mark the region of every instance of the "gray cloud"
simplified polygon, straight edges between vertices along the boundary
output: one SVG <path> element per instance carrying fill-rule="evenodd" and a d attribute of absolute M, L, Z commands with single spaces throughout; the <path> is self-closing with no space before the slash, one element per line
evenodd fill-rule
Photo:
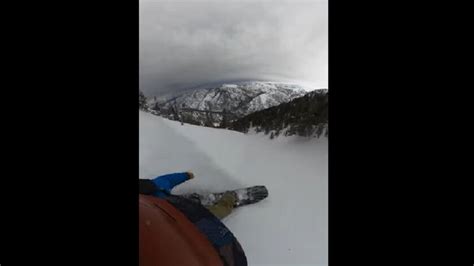
<path fill-rule="evenodd" d="M 204 84 L 222 81 L 251 80 L 269 80 L 301 83 L 318 87 L 327 87 L 328 58 L 327 9 L 327 1 L 286 2 L 276 1 L 188 1 L 187 2 L 140 0 L 140 88 L 148 95 L 157 95 L 175 90 L 186 89 Z"/>

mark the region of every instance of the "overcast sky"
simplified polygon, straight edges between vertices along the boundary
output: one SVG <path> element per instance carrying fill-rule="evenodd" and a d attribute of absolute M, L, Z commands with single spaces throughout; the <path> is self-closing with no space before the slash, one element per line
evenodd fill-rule
<path fill-rule="evenodd" d="M 328 88 L 328 1 L 284 1 L 230 0 L 208 1 L 199 0 L 175 1 L 140 0 L 140 57 L 140 89 L 147 95 L 157 95 L 217 82 L 245 80 L 265 80 L 298 83 L 316 88 Z"/>

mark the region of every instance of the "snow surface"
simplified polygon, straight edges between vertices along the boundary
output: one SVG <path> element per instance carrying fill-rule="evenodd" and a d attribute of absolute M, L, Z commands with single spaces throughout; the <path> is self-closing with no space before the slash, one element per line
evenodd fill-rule
<path fill-rule="evenodd" d="M 227 130 L 202 127 L 172 121 L 140 111 L 139 118 L 139 149 L 139 170 L 140 178 L 153 178 L 159 175 L 190 170 L 195 173 L 195 178 L 177 186 L 173 191 L 174 195 L 193 192 L 218 192 L 256 185 L 265 185 L 269 192 L 268 198 L 259 203 L 238 208 L 223 221 L 235 235 L 243 247 L 250 265 L 328 265 L 328 157 L 327 138 L 313 139 L 306 139 L 295 137 L 281 137 L 271 140 L 266 135 L 246 134 Z"/>
<path fill-rule="evenodd" d="M 224 84 L 223 83 L 222 88 L 238 88 L 238 85 L 234 84 Z"/>

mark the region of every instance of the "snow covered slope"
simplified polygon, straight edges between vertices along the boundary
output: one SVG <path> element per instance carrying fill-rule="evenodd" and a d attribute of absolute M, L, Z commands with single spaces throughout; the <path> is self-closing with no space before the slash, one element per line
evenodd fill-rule
<path fill-rule="evenodd" d="M 327 265 L 328 225 L 328 171 L 327 138 L 306 140 L 295 137 L 280 137 L 272 141 L 262 135 L 248 135 L 238 132 L 190 125 L 164 119 L 144 112 L 140 112 L 139 168 L 140 178 L 149 178 L 168 173 L 190 170 L 195 173 L 195 178 L 175 188 L 172 193 L 179 194 L 191 192 L 217 192 L 255 185 L 266 185 L 269 191 L 269 197 L 262 202 L 236 209 L 230 216 L 224 219 L 224 223 L 230 228 L 244 248 L 250 265 Z"/>

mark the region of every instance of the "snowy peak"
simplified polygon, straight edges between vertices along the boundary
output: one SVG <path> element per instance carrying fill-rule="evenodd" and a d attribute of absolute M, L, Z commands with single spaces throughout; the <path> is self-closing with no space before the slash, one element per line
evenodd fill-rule
<path fill-rule="evenodd" d="M 231 84 L 227 83 L 214 87 L 195 89 L 173 97 L 163 100 L 159 100 L 149 102 L 150 107 L 163 115 L 173 119 L 178 117 L 185 122 L 196 124 L 212 126 L 220 125 L 225 119 L 223 113 L 227 115 L 229 120 L 234 120 L 255 112 L 290 101 L 306 94 L 308 92 L 301 86 L 297 85 L 272 82 L 241 82 L 243 83 Z"/>

